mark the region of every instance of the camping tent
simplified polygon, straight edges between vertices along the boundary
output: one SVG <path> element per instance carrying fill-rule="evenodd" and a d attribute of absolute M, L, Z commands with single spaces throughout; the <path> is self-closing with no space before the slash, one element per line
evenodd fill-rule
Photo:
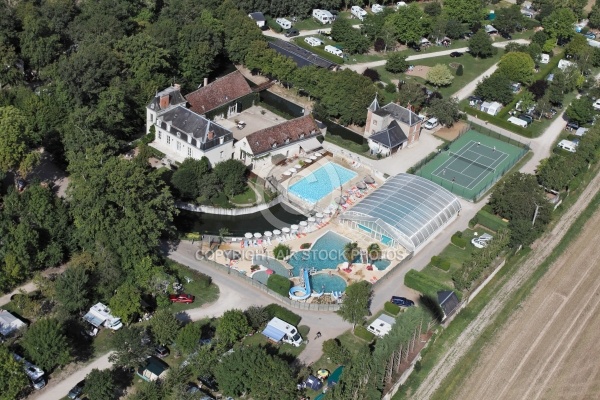
<path fill-rule="evenodd" d="M 333 372 L 328 379 L 327 384 L 329 387 L 336 385 L 339 381 L 344 368 L 344 366 L 340 366 L 335 370 Z"/>
<path fill-rule="evenodd" d="M 503 105 L 497 102 L 484 102 L 483 104 L 482 102 L 480 109 L 488 114 L 496 116 L 495 115 L 501 110 L 502 106 Z"/>
<path fill-rule="evenodd" d="M 313 390 L 319 390 L 322 388 L 323 384 L 319 379 L 312 375 L 309 375 L 307 379 L 304 382 L 304 386 Z"/>

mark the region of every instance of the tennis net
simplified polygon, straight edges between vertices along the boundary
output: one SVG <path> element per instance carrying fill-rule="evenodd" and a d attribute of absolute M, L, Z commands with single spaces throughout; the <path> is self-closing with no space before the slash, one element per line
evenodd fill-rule
<path fill-rule="evenodd" d="M 495 173 L 496 169 L 495 168 L 476 161 L 468 158 L 459 154 L 453 152 L 449 152 L 450 156 L 451 157 L 459 159 L 465 161 L 483 168 Z"/>

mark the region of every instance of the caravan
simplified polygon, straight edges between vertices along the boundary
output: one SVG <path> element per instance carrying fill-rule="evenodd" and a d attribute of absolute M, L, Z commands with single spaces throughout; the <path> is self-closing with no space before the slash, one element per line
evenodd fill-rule
<path fill-rule="evenodd" d="M 351 9 L 351 14 L 361 21 L 363 21 L 365 16 L 367 15 L 367 12 L 365 10 L 358 6 L 352 6 Z"/>
<path fill-rule="evenodd" d="M 96 328 L 100 328 L 102 326 L 112 330 L 116 330 L 121 329 L 123 325 L 120 318 L 112 316 L 110 313 L 110 309 L 105 305 L 101 303 L 98 303 L 93 306 L 90 309 L 82 318 Z M 91 332 L 97 333 L 97 329 Z"/>
<path fill-rule="evenodd" d="M 330 45 L 328 45 L 323 49 L 327 52 L 333 54 L 339 57 L 343 57 L 343 53 L 342 50 Z"/>
<path fill-rule="evenodd" d="M 323 45 L 324 43 L 322 40 L 314 37 L 307 37 L 303 40 L 311 46 L 314 47 Z"/>
<path fill-rule="evenodd" d="M 508 117 L 508 122 L 514 124 L 523 128 L 526 128 L 528 125 L 527 121 L 524 120 L 513 116 L 512 115 L 509 119 Z"/>
<path fill-rule="evenodd" d="M 574 153 L 576 152 L 577 144 L 572 141 L 568 140 L 562 140 L 558 143 L 557 147 L 558 147 L 572 153 Z"/>
<path fill-rule="evenodd" d="M 312 17 L 318 21 L 322 24 L 329 24 L 333 22 L 334 21 L 334 17 L 332 13 L 326 10 L 314 9 L 313 8 Z"/>
<path fill-rule="evenodd" d="M 282 27 L 284 29 L 289 29 L 292 27 L 292 23 L 288 20 L 284 18 L 277 18 L 276 21 L 276 23 Z"/>
<path fill-rule="evenodd" d="M 303 340 L 296 327 L 276 317 L 274 317 L 267 325 L 262 333 L 269 339 L 277 343 L 281 341 L 287 343 L 291 344 L 296 347 L 298 347 L 302 344 Z"/>

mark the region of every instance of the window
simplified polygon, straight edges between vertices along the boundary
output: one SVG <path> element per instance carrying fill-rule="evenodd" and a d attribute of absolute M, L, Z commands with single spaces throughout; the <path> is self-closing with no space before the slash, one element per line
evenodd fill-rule
<path fill-rule="evenodd" d="M 150 118 L 151 116 L 150 121 L 153 122 L 154 122 L 154 114 L 150 114 Z"/>
<path fill-rule="evenodd" d="M 188 157 L 192 157 L 192 148 L 188 146 L 187 151 L 187 153 Z"/>
<path fill-rule="evenodd" d="M 158 132 L 158 139 L 161 140 L 162 138 L 162 134 L 160 130 Z"/>
<path fill-rule="evenodd" d="M 377 126 L 377 122 L 378 121 L 374 120 L 372 122 L 374 126 Z"/>
<path fill-rule="evenodd" d="M 178 140 L 176 144 L 177 144 L 176 148 L 177 146 L 177 151 L 181 151 L 181 142 L 179 141 Z"/>
<path fill-rule="evenodd" d="M 167 140 L 167 144 L 170 144 L 171 143 L 171 139 L 170 135 L 167 135 L 166 140 Z"/>
<path fill-rule="evenodd" d="M 223 156 L 223 151 L 220 151 L 220 157 L 222 160 Z"/>

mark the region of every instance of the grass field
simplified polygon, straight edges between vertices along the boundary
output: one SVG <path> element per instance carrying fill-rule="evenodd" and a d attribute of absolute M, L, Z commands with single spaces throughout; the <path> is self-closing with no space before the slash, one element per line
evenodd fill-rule
<path fill-rule="evenodd" d="M 246 190 L 242 193 L 237 195 L 230 198 L 229 201 L 234 204 L 240 204 L 244 205 L 256 203 L 256 194 L 254 190 L 249 186 L 248 186 Z"/>

